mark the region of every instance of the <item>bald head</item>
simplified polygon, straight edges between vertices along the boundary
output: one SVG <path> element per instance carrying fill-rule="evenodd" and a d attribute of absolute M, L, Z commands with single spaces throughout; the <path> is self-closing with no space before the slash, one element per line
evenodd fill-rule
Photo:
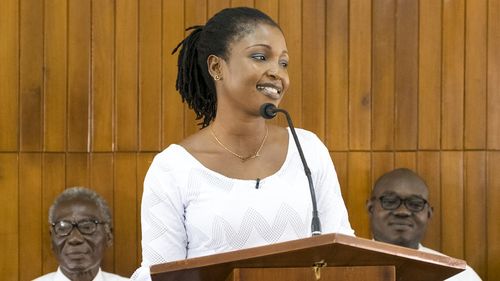
<path fill-rule="evenodd" d="M 428 189 L 424 180 L 411 170 L 404 168 L 400 168 L 382 175 L 376 182 L 370 198 L 367 202 L 367 209 L 369 213 L 372 232 L 374 240 L 417 249 L 421 240 L 425 233 L 428 222 L 432 215 L 432 209 L 428 203 Z"/>
<path fill-rule="evenodd" d="M 373 189 L 371 195 L 377 197 L 381 193 L 380 191 L 383 187 L 384 191 L 387 187 L 394 187 L 398 189 L 405 187 L 412 190 L 413 192 L 417 193 L 425 199 L 428 199 L 428 190 L 427 185 L 423 179 L 410 169 L 404 168 L 399 168 L 384 174 L 376 181 Z"/>

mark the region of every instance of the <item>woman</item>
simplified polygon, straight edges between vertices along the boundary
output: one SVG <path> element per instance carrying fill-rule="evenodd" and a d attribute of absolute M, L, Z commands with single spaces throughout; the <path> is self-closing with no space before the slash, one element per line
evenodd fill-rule
<path fill-rule="evenodd" d="M 156 156 L 145 178 L 142 206 L 142 241 L 143 257 L 142 268 L 135 272 L 133 278 L 149 278 L 148 266 L 155 264 L 308 237 L 312 234 L 310 229 L 312 208 L 308 184 L 298 152 L 288 129 L 268 124 L 258 111 L 263 103 L 271 103 L 278 106 L 290 83 L 287 70 L 289 57 L 283 33 L 273 20 L 258 10 L 250 8 L 231 8 L 223 10 L 210 19 L 205 26 L 197 26 L 188 37 L 179 44 L 180 49 L 178 67 L 177 87 L 182 97 L 201 119 L 201 130 L 178 144 L 173 144 Z M 353 235 L 334 168 L 327 149 L 313 133 L 298 129 L 297 133 L 312 172 L 323 232 L 335 232 Z"/>

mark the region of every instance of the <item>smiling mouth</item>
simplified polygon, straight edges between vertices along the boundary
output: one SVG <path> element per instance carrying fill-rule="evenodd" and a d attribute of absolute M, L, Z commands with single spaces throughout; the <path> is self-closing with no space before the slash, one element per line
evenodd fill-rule
<path fill-rule="evenodd" d="M 282 89 L 273 85 L 257 85 L 257 90 L 267 96 L 273 99 L 278 99 L 281 97 Z"/>

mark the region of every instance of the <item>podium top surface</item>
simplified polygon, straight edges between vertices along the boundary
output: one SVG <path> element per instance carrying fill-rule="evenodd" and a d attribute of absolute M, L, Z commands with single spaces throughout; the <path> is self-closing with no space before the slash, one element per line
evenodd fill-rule
<path fill-rule="evenodd" d="M 182 260 L 150 266 L 152 279 L 164 281 L 171 280 L 225 280 L 226 276 L 235 268 L 278 268 L 311 267 L 317 262 L 324 261 L 329 266 L 382 266 L 393 265 L 396 269 L 397 280 L 401 281 L 410 280 L 443 280 L 464 270 L 466 265 L 465 261 L 442 255 L 438 255 L 361 238 L 334 233 L 322 235 L 263 246 L 245 249 L 212 255 Z"/>

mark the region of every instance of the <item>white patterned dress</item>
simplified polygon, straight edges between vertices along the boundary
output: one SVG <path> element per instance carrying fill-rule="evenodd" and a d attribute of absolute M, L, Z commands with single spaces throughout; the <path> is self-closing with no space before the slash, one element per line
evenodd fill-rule
<path fill-rule="evenodd" d="M 132 276 L 132 280 L 150 280 L 149 266 L 156 264 L 219 253 L 280 242 L 309 237 L 311 233 L 312 203 L 307 179 L 289 128 L 289 139 L 287 155 L 283 165 L 276 173 L 261 180 L 256 190 L 256 180 L 245 180 L 229 178 L 205 167 L 181 146 L 173 144 L 156 156 L 148 171 L 145 179 L 141 210 L 142 243 L 143 258 L 141 266 Z M 355 235 L 351 228 L 335 170 L 327 148 L 314 133 L 301 129 L 296 129 L 303 150 L 312 174 L 323 233 L 339 233 Z"/>

